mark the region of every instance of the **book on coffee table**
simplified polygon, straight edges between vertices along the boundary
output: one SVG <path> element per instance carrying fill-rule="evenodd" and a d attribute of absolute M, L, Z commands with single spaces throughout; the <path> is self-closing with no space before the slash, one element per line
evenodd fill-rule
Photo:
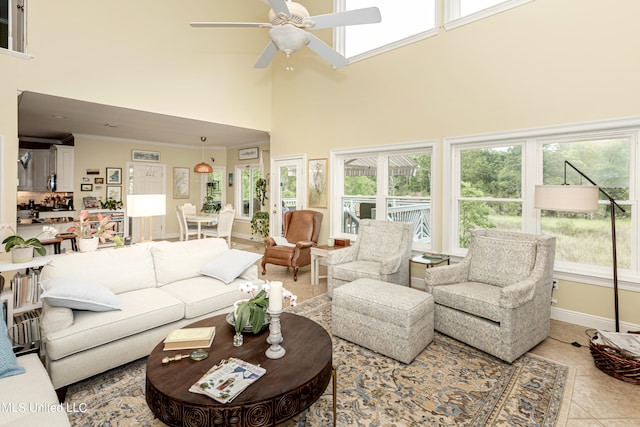
<path fill-rule="evenodd" d="M 213 367 L 193 385 L 188 390 L 192 392 L 206 395 L 221 403 L 226 403 L 230 402 L 245 389 L 265 374 L 266 370 L 261 367 L 236 358 L 230 358 L 222 361 Z"/>
<path fill-rule="evenodd" d="M 164 341 L 164 350 L 177 350 L 203 348 L 210 347 L 215 336 L 215 327 L 201 327 L 199 328 L 184 328 L 176 330 L 170 333 Z"/>

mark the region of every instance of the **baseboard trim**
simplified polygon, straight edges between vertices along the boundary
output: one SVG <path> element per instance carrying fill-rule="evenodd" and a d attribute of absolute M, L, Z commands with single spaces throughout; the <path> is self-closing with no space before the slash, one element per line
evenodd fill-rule
<path fill-rule="evenodd" d="M 611 331 L 615 331 L 615 320 L 579 312 L 577 312 L 560 308 L 552 307 L 551 310 L 551 319 L 565 322 L 590 328 L 607 330 Z M 620 330 L 621 332 L 634 331 L 640 330 L 640 325 L 626 322 L 619 322 Z"/>

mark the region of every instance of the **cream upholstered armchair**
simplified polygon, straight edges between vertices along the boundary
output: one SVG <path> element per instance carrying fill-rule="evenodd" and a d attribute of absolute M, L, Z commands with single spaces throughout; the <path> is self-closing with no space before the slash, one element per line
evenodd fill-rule
<path fill-rule="evenodd" d="M 427 269 L 425 273 L 426 290 L 433 295 L 435 304 L 435 330 L 475 347 L 510 363 L 546 338 L 549 334 L 552 281 L 555 251 L 555 237 L 484 229 L 472 231 L 468 254 L 459 264 Z"/>
<path fill-rule="evenodd" d="M 353 245 L 343 249 L 332 251 L 327 256 L 327 267 L 328 295 L 333 296 L 333 289 L 360 278 L 368 278 L 408 286 L 411 277 L 409 272 L 412 242 L 413 240 L 413 224 L 402 222 L 378 221 L 366 219 L 360 220 L 357 240 Z"/>

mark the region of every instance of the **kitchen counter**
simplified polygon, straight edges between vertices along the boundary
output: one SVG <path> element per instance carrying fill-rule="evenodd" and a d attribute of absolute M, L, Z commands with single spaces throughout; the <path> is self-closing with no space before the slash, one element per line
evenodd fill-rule
<path fill-rule="evenodd" d="M 35 225 L 42 224 L 46 225 L 49 224 L 62 223 L 73 222 L 75 218 L 66 216 L 64 217 L 38 218 L 28 218 L 20 219 L 18 225 Z"/>

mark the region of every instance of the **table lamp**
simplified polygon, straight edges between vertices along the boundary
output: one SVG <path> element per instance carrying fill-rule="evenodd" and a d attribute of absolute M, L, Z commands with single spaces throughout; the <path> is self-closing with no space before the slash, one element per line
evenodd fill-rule
<path fill-rule="evenodd" d="M 139 217 L 141 218 L 141 242 L 152 241 L 152 217 L 166 214 L 166 194 L 136 194 L 127 196 L 127 215 L 132 218 Z M 149 221 L 149 239 L 145 241 L 145 221 L 148 217 Z"/>

